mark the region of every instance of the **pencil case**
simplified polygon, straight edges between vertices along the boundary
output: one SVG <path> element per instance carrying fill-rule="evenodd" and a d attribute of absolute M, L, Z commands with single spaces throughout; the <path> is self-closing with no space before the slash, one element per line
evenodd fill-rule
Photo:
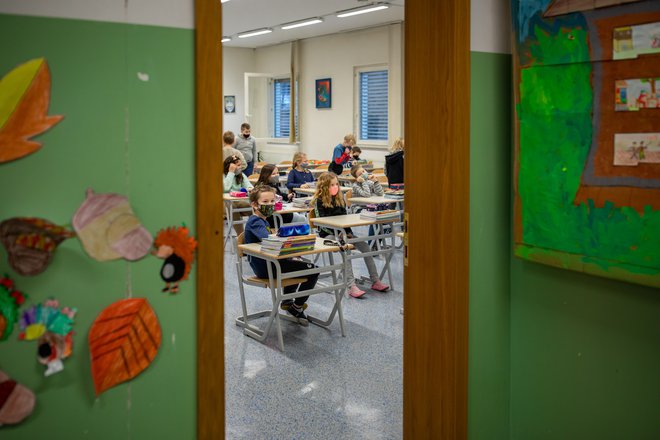
<path fill-rule="evenodd" d="M 277 232 L 277 236 L 282 237 L 287 237 L 305 235 L 310 235 L 310 229 L 309 224 L 305 223 L 301 223 L 299 224 L 294 224 L 284 225 L 279 228 Z"/>

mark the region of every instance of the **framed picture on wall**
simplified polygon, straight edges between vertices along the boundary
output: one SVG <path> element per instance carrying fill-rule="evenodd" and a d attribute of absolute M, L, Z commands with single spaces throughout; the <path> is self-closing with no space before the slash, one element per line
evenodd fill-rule
<path fill-rule="evenodd" d="M 225 95 L 224 98 L 224 113 L 234 113 L 236 112 L 235 103 L 235 96 L 233 95 Z"/>
<path fill-rule="evenodd" d="M 319 109 L 326 109 L 331 108 L 331 78 L 326 78 L 322 79 L 316 79 L 315 84 L 316 108 Z"/>

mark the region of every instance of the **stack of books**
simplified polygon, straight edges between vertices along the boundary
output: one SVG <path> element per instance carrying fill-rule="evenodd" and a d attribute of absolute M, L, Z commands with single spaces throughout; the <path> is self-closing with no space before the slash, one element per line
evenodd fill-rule
<path fill-rule="evenodd" d="M 316 241 L 316 234 L 312 234 L 299 236 L 282 237 L 272 234 L 261 241 L 261 251 L 268 254 L 279 256 L 302 252 L 314 249 Z"/>
<path fill-rule="evenodd" d="M 388 209 L 388 210 L 377 211 L 373 211 L 363 210 L 360 214 L 360 219 L 373 220 L 398 220 L 400 217 L 400 211 Z"/>
<path fill-rule="evenodd" d="M 404 199 L 404 190 L 402 189 L 400 190 L 391 190 L 385 191 L 384 195 L 386 198 L 397 199 L 395 200 L 400 200 Z"/>
<path fill-rule="evenodd" d="M 294 198 L 292 204 L 294 207 L 299 208 L 310 208 L 310 203 L 312 199 L 312 197 L 305 197 L 303 198 Z"/>

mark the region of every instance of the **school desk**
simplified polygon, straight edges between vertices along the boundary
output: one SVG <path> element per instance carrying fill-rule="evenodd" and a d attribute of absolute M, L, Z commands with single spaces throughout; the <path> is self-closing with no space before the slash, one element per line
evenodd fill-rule
<path fill-rule="evenodd" d="M 341 303 L 345 291 L 347 287 L 345 274 L 347 262 L 346 253 L 340 251 L 339 247 L 325 245 L 323 239 L 317 238 L 315 248 L 311 250 L 283 256 L 277 256 L 262 252 L 260 243 L 242 244 L 238 246 L 237 270 L 242 307 L 242 315 L 236 318 L 236 325 L 243 329 L 244 334 L 261 342 L 265 340 L 274 321 L 276 325 L 280 349 L 284 352 L 284 348 L 280 318 L 296 322 L 296 318 L 284 313 L 277 312 L 282 301 L 322 293 L 334 293 L 335 299 L 334 306 L 327 319 L 322 320 L 307 313 L 309 322 L 327 328 L 332 324 L 335 314 L 339 316 L 341 335 L 345 336 L 344 318 Z M 272 303 L 272 309 L 248 314 L 244 293 L 244 282 L 249 285 L 255 285 L 270 288 Z M 330 264 L 301 271 L 281 273 L 280 261 L 284 259 L 322 254 L 328 254 Z M 282 291 L 287 280 L 295 279 L 297 285 L 307 275 L 327 273 L 332 274 L 332 284 L 318 285 L 313 289 L 286 294 Z M 243 277 L 242 271 L 243 255 L 249 255 L 267 260 L 268 279 L 261 280 L 255 277 Z M 260 328 L 249 321 L 265 317 L 269 317 L 266 325 Z M 341 262 L 334 264 L 334 255 L 337 251 L 341 257 Z M 339 272 L 343 273 L 341 277 L 337 276 Z M 311 304 L 309 309 L 313 312 Z"/>
<path fill-rule="evenodd" d="M 249 197 L 235 197 L 231 196 L 227 193 L 223 193 L 223 200 L 225 207 L 225 212 L 227 224 L 227 228 L 225 234 L 224 247 L 230 241 L 233 227 L 238 222 L 234 221 L 233 216 L 234 213 L 239 213 L 245 214 L 253 212 L 251 207 L 246 207 L 240 208 L 236 206 L 240 202 L 245 202 L 249 204 Z M 234 247 L 233 245 L 230 248 L 233 254 Z"/>
<path fill-rule="evenodd" d="M 383 239 L 386 243 L 390 239 L 390 246 L 369 252 L 349 253 L 347 260 L 363 258 L 367 256 L 374 256 L 383 255 L 385 258 L 385 264 L 379 276 L 382 279 L 386 272 L 392 289 L 394 288 L 393 277 L 390 267 L 390 263 L 395 249 L 395 235 L 394 226 L 395 220 L 391 219 L 375 220 L 377 219 L 364 219 L 360 218 L 360 214 L 348 214 L 336 216 L 310 218 L 310 223 L 316 227 L 322 226 L 333 231 L 333 235 L 338 238 L 341 233 L 345 238 L 347 229 L 363 226 L 374 226 L 375 234 L 350 239 L 346 239 L 346 243 L 351 244 Z M 389 229 L 384 227 L 390 225 Z"/>

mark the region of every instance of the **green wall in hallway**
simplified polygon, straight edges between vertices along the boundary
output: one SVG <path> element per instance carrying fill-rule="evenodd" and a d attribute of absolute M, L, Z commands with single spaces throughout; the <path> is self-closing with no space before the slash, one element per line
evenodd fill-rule
<path fill-rule="evenodd" d="M 511 160 L 510 95 L 511 56 L 501 54 L 471 52 L 471 104 L 470 211 L 470 277 L 469 368 L 469 439 L 506 439 L 509 435 L 509 254 L 511 238 L 509 231 L 510 219 L 510 164 Z"/>
<path fill-rule="evenodd" d="M 116 192 L 130 196 L 133 209 L 152 234 L 165 225 L 194 224 L 194 112 L 193 31 L 157 27 L 0 15 L 0 74 L 4 75 L 13 67 L 32 58 L 45 57 L 51 69 L 52 87 L 50 114 L 65 115 L 64 121 L 38 138 L 44 145 L 40 151 L 23 159 L 0 165 L 0 219 L 16 216 L 40 216 L 66 225 L 83 199 L 88 185 L 98 192 Z M 35 438 L 67 432 L 67 438 L 114 439 L 189 439 L 195 436 L 195 277 L 185 283 L 177 297 L 161 293 L 160 261 L 150 256 L 134 264 L 121 261 L 100 263 L 88 257 L 75 238 L 60 245 L 50 269 L 31 279 L 17 276 L 9 268 L 4 247 L 0 252 L 0 273 L 12 273 L 20 289 L 30 294 L 30 302 L 40 302 L 53 295 L 63 304 L 79 308 L 75 322 L 74 355 L 65 362 L 65 371 L 44 379 L 42 366 L 36 362 L 36 343 L 17 342 L 17 330 L 7 342 L 0 343 L 0 368 L 37 393 L 37 406 L 33 415 L 22 425 L 0 428 L 2 440 Z M 91 378 L 87 334 L 92 321 L 105 306 L 126 296 L 130 286 L 134 297 L 147 297 L 160 319 L 163 335 L 159 354 L 152 365 L 136 379 L 95 397 Z M 137 72 L 149 74 L 149 82 L 138 80 Z"/>

